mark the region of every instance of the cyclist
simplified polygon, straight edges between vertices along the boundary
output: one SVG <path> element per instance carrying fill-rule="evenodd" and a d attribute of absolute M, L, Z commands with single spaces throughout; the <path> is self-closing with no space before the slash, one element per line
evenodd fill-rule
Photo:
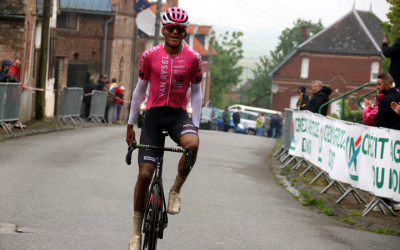
<path fill-rule="evenodd" d="M 199 146 L 198 130 L 201 110 L 201 99 L 202 61 L 201 57 L 197 52 L 183 44 L 183 40 L 186 35 L 186 29 L 189 25 L 189 18 L 186 11 L 180 8 L 175 7 L 168 9 L 162 17 L 163 26 L 161 31 L 165 40 L 164 44 L 157 46 L 145 51 L 140 57 L 139 76 L 137 86 L 133 92 L 131 106 L 126 135 L 126 142 L 130 145 L 135 139 L 135 133 L 133 126 L 140 109 L 140 104 L 144 101 L 149 79 L 150 81 L 150 89 L 146 107 L 147 111 L 141 133 L 140 144 L 148 144 L 156 146 L 163 146 L 165 137 L 162 133 L 162 129 L 167 129 L 171 138 L 183 147 L 189 147 L 193 155 L 192 164 L 194 164 Z M 130 249 L 140 249 L 141 241 L 141 230 L 146 194 L 154 172 L 156 153 L 139 149 L 138 161 L 139 165 L 139 171 L 134 193 L 133 235 L 130 241 Z M 176 215 L 180 210 L 180 190 L 188 175 L 186 168 L 186 157 L 184 154 L 179 161 L 176 179 L 170 190 L 169 195 L 167 213 Z M 188 89 L 191 91 L 192 117 L 191 121 L 186 111 Z"/>

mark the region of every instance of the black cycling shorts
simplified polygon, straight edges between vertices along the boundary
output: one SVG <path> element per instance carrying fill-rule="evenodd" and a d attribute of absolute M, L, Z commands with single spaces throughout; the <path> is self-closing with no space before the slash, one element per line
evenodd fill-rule
<path fill-rule="evenodd" d="M 140 139 L 140 144 L 143 144 L 155 146 L 164 146 L 165 140 L 165 135 L 161 133 L 163 130 L 167 130 L 169 135 L 174 142 L 180 145 L 180 138 L 186 134 L 193 134 L 198 135 L 196 128 L 193 124 L 186 111 L 180 108 L 177 108 L 165 106 L 154 107 L 147 110 L 142 127 Z M 139 163 L 143 162 L 155 164 L 156 162 L 157 152 L 151 150 L 139 149 L 138 160 Z"/>

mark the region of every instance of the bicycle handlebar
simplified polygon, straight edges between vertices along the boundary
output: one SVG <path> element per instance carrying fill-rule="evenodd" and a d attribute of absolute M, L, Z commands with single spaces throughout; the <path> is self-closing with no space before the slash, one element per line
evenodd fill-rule
<path fill-rule="evenodd" d="M 186 165 L 188 170 L 190 171 L 193 167 L 191 163 L 192 156 L 192 152 L 189 149 L 189 147 L 184 148 L 180 147 L 162 147 L 147 145 L 142 144 L 138 144 L 134 141 L 128 148 L 128 150 L 125 161 L 127 165 L 131 165 L 132 152 L 137 148 L 141 149 L 150 150 L 163 151 L 167 151 L 179 153 L 183 153 L 187 156 L 187 160 Z"/>

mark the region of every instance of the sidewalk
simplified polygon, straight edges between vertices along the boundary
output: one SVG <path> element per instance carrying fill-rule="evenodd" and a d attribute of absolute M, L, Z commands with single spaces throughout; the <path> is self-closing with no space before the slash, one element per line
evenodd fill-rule
<path fill-rule="evenodd" d="M 335 220 L 341 221 L 358 230 L 366 230 L 377 233 L 400 236 L 400 211 L 395 211 L 398 216 L 394 216 L 387 212 L 386 216 L 380 211 L 371 211 L 367 216 L 362 216 L 365 207 L 364 204 L 359 204 L 351 193 L 338 204 L 334 203 L 343 195 L 336 186 L 332 186 L 328 191 L 323 194 L 319 194 L 328 184 L 323 177 L 320 178 L 311 185 L 309 184 L 316 176 L 312 171 L 308 171 L 304 176 L 299 177 L 306 167 L 301 167 L 296 170 L 292 170 L 293 164 L 289 164 L 289 167 L 281 168 L 283 164 L 275 158 L 271 158 L 270 166 L 280 184 L 286 189 L 305 206 L 309 206 L 317 212 L 325 214 Z M 373 199 L 372 195 L 361 190 L 357 190 L 360 194 L 368 203 Z M 281 147 L 281 140 L 278 140 L 273 153 Z M 346 189 L 349 185 L 343 185 Z"/>
<path fill-rule="evenodd" d="M 10 139 L 16 138 L 20 138 L 25 136 L 39 134 L 52 132 L 71 129 L 88 127 L 99 126 L 98 124 L 87 122 L 83 125 L 79 121 L 75 127 L 71 122 L 67 125 L 60 125 L 56 122 L 51 122 L 54 120 L 46 120 L 42 121 L 36 120 L 32 120 L 24 124 L 24 129 L 22 130 L 21 128 L 15 127 L 12 130 L 13 134 L 7 133 L 0 127 L 0 141 Z"/>

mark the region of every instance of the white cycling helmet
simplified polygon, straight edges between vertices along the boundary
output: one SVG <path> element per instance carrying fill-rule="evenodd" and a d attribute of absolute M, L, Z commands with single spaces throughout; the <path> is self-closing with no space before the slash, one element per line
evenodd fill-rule
<path fill-rule="evenodd" d="M 162 24 L 165 26 L 169 24 L 180 25 L 185 27 L 186 29 L 189 25 L 189 19 L 188 15 L 186 11 L 180 8 L 176 7 L 172 8 L 169 8 L 162 17 Z"/>

